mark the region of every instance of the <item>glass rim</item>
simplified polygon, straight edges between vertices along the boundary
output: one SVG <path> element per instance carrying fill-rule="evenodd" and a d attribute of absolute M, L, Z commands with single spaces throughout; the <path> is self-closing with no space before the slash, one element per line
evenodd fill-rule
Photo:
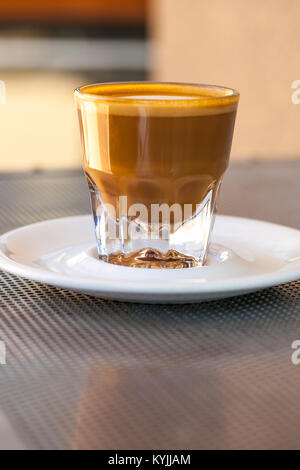
<path fill-rule="evenodd" d="M 168 105 L 173 105 L 186 104 L 204 106 L 212 106 L 225 105 L 231 103 L 237 103 L 239 99 L 240 93 L 236 90 L 232 88 L 223 86 L 196 83 L 182 82 L 146 81 L 118 81 L 113 82 L 102 82 L 89 84 L 78 87 L 74 90 L 74 95 L 79 99 L 85 101 L 95 101 L 116 103 L 149 105 L 153 104 Z M 151 86 L 164 88 L 171 90 L 175 93 L 177 89 L 177 97 L 180 93 L 180 90 L 184 89 L 188 92 L 190 89 L 190 93 L 185 95 L 189 98 L 184 100 L 184 93 L 181 98 L 156 99 L 136 97 L 137 88 L 146 88 Z M 120 88 L 127 89 L 128 96 L 118 96 L 105 92 L 106 86 L 111 92 L 113 88 Z M 103 94 L 95 93 L 89 93 L 84 89 L 103 88 Z M 208 94 L 197 95 L 196 91 L 204 90 Z M 156 96 L 155 90 L 152 90 L 151 96 Z M 161 89 L 159 94 L 157 91 L 157 97 L 163 93 Z M 132 88 L 132 96 L 130 96 L 130 88 Z M 165 95 L 172 97 L 172 94 L 168 95 L 166 91 Z M 191 93 L 194 89 L 194 95 Z"/>

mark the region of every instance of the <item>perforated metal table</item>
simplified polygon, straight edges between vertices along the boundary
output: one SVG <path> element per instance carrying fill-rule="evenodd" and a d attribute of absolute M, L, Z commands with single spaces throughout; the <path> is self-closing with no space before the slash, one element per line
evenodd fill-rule
<path fill-rule="evenodd" d="M 147 305 L 107 301 L 28 281 L 2 272 L 0 278 L 0 340 L 5 341 L 7 350 L 7 365 L 0 365 L 0 448 L 70 449 L 199 449 L 300 448 L 300 367 L 291 363 L 291 343 L 300 337 L 300 314 L 299 283 L 295 282 L 247 295 L 217 301 L 180 305 Z M 220 204 L 220 212 L 267 220 L 300 228 L 299 191 L 300 163 L 252 163 L 232 165 L 225 179 Z M 89 212 L 89 203 L 84 179 L 80 171 L 0 175 L 0 222 L 1 232 L 40 220 Z"/>

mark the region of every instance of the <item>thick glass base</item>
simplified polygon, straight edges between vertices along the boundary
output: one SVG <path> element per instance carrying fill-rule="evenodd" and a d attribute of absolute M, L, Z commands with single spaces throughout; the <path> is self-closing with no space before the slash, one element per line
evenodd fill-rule
<path fill-rule="evenodd" d="M 183 205 L 177 205 L 178 212 L 174 213 L 175 204 L 169 208 L 166 203 L 159 205 L 160 217 L 153 222 L 152 208 L 138 204 L 138 208 L 134 214 L 132 208 L 126 207 L 125 213 L 121 207 L 127 196 L 120 196 L 118 203 L 112 206 L 104 203 L 96 185 L 88 178 L 94 221 L 98 253 L 100 259 L 108 263 L 130 267 L 175 269 L 201 266 L 205 264 L 210 234 L 213 227 L 215 203 L 220 181 L 209 188 L 207 194 L 201 202 L 190 207 L 188 212 L 183 213 Z"/>
<path fill-rule="evenodd" d="M 171 248 L 165 253 L 153 248 L 146 248 L 127 254 L 125 254 L 120 251 L 106 255 L 99 256 L 101 260 L 114 264 L 132 267 L 147 268 L 154 268 L 158 269 L 162 268 L 173 269 L 194 267 L 202 265 L 202 260 L 198 261 L 193 257 L 184 255 Z"/>

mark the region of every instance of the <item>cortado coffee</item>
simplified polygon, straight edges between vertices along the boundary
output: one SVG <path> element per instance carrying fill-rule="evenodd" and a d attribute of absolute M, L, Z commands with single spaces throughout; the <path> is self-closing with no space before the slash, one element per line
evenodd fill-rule
<path fill-rule="evenodd" d="M 185 267 L 203 265 L 205 259 L 217 196 L 222 176 L 227 168 L 231 145 L 238 99 L 238 94 L 231 89 L 197 85 L 148 83 L 138 83 L 102 84 L 83 87 L 75 92 L 77 100 L 80 125 L 84 154 L 83 165 L 91 194 L 99 256 L 106 261 L 127 266 L 150 267 Z"/>

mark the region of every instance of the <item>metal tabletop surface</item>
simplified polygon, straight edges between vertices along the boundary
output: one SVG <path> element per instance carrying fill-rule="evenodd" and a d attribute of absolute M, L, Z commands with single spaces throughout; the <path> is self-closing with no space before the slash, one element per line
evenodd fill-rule
<path fill-rule="evenodd" d="M 196 304 L 166 305 L 138 304 L 109 301 L 29 281 L 0 272 L 0 339 L 6 344 L 6 365 L 0 365 L 0 448 L 57 449 L 260 449 L 300 448 L 300 367 L 291 362 L 291 343 L 300 338 L 300 315 L 299 282 L 294 282 L 247 295 Z M 300 162 L 264 163 L 232 164 L 224 180 L 219 207 L 220 213 L 256 218 L 300 228 L 299 191 Z M 45 219 L 89 213 L 88 193 L 82 173 L 78 171 L 0 174 L 0 232 Z"/>

